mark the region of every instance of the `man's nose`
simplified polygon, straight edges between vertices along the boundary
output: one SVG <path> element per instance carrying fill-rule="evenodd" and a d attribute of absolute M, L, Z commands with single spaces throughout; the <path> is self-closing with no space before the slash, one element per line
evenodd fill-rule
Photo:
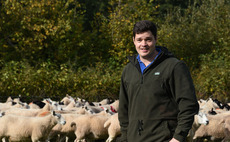
<path fill-rule="evenodd" d="M 146 40 L 142 40 L 141 44 L 142 46 L 146 46 L 147 45 L 147 41 Z"/>

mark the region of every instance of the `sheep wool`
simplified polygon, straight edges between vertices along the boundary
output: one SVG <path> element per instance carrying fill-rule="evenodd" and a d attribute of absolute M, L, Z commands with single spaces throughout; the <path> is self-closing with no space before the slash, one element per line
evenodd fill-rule
<path fill-rule="evenodd" d="M 54 113 L 51 113 L 51 114 L 44 117 L 30 117 L 14 115 L 9 114 L 4 116 L 0 118 L 0 125 L 1 123 L 0 132 L 0 139 L 1 139 L 5 138 L 6 140 L 15 141 L 31 141 L 32 139 L 32 142 L 45 141 L 47 138 L 52 128 L 59 122 L 62 122 L 60 123 L 65 124 L 65 121 L 61 116 Z"/>

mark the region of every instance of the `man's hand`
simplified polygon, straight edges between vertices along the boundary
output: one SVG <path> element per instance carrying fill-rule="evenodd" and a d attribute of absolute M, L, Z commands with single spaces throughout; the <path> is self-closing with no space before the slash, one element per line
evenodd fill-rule
<path fill-rule="evenodd" d="M 174 138 L 173 138 L 168 142 L 180 142 Z"/>

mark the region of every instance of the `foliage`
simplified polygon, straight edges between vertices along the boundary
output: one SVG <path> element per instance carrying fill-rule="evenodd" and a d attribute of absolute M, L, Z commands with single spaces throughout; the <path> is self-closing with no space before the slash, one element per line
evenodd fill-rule
<path fill-rule="evenodd" d="M 177 57 L 185 61 L 190 68 L 194 79 L 198 98 L 206 98 L 212 96 L 218 98 L 224 101 L 230 101 L 229 94 L 229 55 L 230 31 L 229 27 L 230 23 L 230 5 L 224 0 L 210 0 L 196 3 L 186 9 L 182 14 L 180 10 L 173 13 L 169 14 L 166 18 L 165 24 L 160 27 L 158 44 L 167 46 L 170 50 L 174 52 Z"/>
<path fill-rule="evenodd" d="M 1 45 L 5 54 L 1 54 L 5 59 L 7 55 L 8 60 L 16 60 L 27 59 L 31 61 L 37 61 L 41 60 L 44 61 L 48 59 L 60 61 L 62 60 L 66 61 L 67 56 L 72 52 L 68 45 L 75 40 L 69 40 L 78 35 L 71 34 L 72 30 L 75 33 L 81 33 L 81 25 L 74 22 L 77 15 L 75 11 L 69 7 L 73 5 L 77 8 L 78 4 L 72 0 L 65 1 L 63 0 L 56 1 L 52 0 L 51 1 L 39 0 L 7 0 L 2 4 L 3 9 L 1 9 L 1 33 L 4 33 L 1 36 Z M 80 16 L 76 18 L 80 21 L 81 17 Z M 7 54 L 8 53 L 12 55 Z"/>
<path fill-rule="evenodd" d="M 230 13 L 229 8 L 230 10 L 230 5 L 226 4 L 226 0 L 210 0 L 208 1 L 203 1 L 202 4 L 196 3 L 185 10 L 185 13 L 181 13 L 180 10 L 174 12 L 168 15 L 165 22 L 160 28 L 159 35 L 159 39 L 158 43 L 167 47 L 176 54 L 176 56 L 183 60 L 193 69 L 199 67 L 200 63 L 199 55 L 210 53 L 214 49 L 216 48 L 216 44 L 219 45 L 219 39 L 223 39 L 225 41 L 229 40 L 230 28 L 229 30 L 230 20 Z"/>
<path fill-rule="evenodd" d="M 85 65 L 88 66 L 88 65 L 101 59 L 101 55 L 105 50 L 105 48 L 100 48 L 100 43 L 98 46 L 98 40 L 96 39 L 97 33 L 89 31 L 83 31 L 84 17 L 85 10 L 83 4 L 78 3 L 78 1 L 70 0 L 47 1 L 45 0 L 8 0 L 2 3 L 0 17 L 1 17 L 0 24 L 1 25 L 0 32 L 3 33 L 0 37 L 1 58 L 7 61 L 13 60 L 18 61 L 25 59 L 29 60 L 31 65 L 35 65 L 48 60 L 58 65 L 69 61 L 74 62 L 77 67 Z"/>
<path fill-rule="evenodd" d="M 73 71 L 71 64 L 62 64 L 59 68 L 53 64 L 43 62 L 40 67 L 36 68 L 32 67 L 25 61 L 15 62 L 17 61 L 12 61 L 5 64 L 5 68 L 1 70 L 0 75 L 0 84 L 1 88 L 0 94 L 7 94 L 10 96 L 16 96 L 20 95 L 25 98 L 31 97 L 38 98 L 42 98 L 49 97 L 59 99 L 63 98 L 66 94 L 70 94 L 73 96 L 78 96 L 86 99 L 91 101 L 96 100 L 100 100 L 107 97 L 117 99 L 119 90 L 120 75 L 117 71 L 111 70 L 102 70 L 108 67 L 104 64 L 100 64 L 95 68 L 80 69 L 76 72 Z"/>
<path fill-rule="evenodd" d="M 121 73 L 119 70 L 109 69 L 107 64 L 102 63 L 98 63 L 96 67 L 90 67 L 86 69 L 79 69 L 77 73 L 77 79 L 76 81 L 78 85 L 78 91 L 75 93 L 79 96 L 85 96 L 83 97 L 89 100 L 95 100 L 99 101 L 103 98 L 109 98 L 118 99 L 119 90 L 120 84 L 120 79 Z"/>
<path fill-rule="evenodd" d="M 110 57 L 109 59 L 109 63 L 116 68 L 123 68 L 123 67 L 127 62 L 126 56 L 131 55 L 136 53 L 136 52 L 132 42 L 132 29 L 135 22 L 145 19 L 148 20 L 152 20 L 156 22 L 159 20 L 155 19 L 156 11 L 159 6 L 154 4 L 153 1 L 130 0 L 128 1 L 112 0 L 109 4 L 111 5 L 111 9 L 108 10 L 110 14 L 107 18 L 103 18 L 103 22 L 101 28 L 101 32 L 109 37 L 112 42 L 111 44 L 111 48 L 109 50 Z"/>
<path fill-rule="evenodd" d="M 197 69 L 194 75 L 195 76 L 195 80 L 194 81 L 200 98 L 207 98 L 211 96 L 225 102 L 229 102 L 230 98 L 229 99 L 230 87 L 229 89 L 230 83 L 230 53 L 229 42 L 223 42 L 221 38 L 219 41 L 223 43 L 223 47 L 219 48 L 221 47 L 216 46 L 216 49 L 213 49 L 211 53 L 205 55 L 201 55 L 201 65 L 200 69 Z"/>
<path fill-rule="evenodd" d="M 195 2 L 192 1 L 194 0 L 155 0 L 155 2 L 159 5 L 160 5 L 159 9 L 158 10 L 160 14 L 159 15 L 159 16 L 163 16 L 163 15 L 168 13 L 168 12 L 173 10 L 176 9 L 180 8 L 182 10 L 186 9 L 190 5 Z"/>
<path fill-rule="evenodd" d="M 26 97 L 62 97 L 68 94 L 78 96 L 92 101 L 101 99 L 107 97 L 118 98 L 121 71 L 127 62 L 126 56 L 132 55 L 136 53 L 132 40 L 132 29 L 135 22 L 145 19 L 150 20 L 157 24 L 159 30 L 158 35 L 158 45 L 165 46 L 171 51 L 180 59 L 184 60 L 190 68 L 193 76 L 197 92 L 199 98 L 204 98 L 212 95 L 223 100 L 229 100 L 229 65 L 230 21 L 229 2 L 226 0 L 209 0 L 205 1 L 195 0 L 175 0 L 171 1 L 167 0 L 129 0 L 125 1 L 117 0 L 112 0 L 108 1 L 104 0 L 93 1 L 87 0 L 52 0 L 48 1 L 42 0 L 6 0 L 0 2 L 0 91 L 1 95 L 7 96 L 11 95 L 16 96 L 20 94 Z"/>

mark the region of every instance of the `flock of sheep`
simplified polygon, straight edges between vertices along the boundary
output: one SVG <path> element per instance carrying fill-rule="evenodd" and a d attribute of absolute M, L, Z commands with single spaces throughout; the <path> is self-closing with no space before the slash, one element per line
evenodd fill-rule
<path fill-rule="evenodd" d="M 103 141 L 110 142 L 115 141 L 120 134 L 120 127 L 118 119 L 118 112 L 119 100 L 112 101 L 111 99 L 105 99 L 99 102 L 91 102 L 78 98 L 74 98 L 68 95 L 66 95 L 63 99 L 57 102 L 48 98 L 38 102 L 32 102 L 28 104 L 17 98 L 12 99 L 10 96 L 5 102 L 0 103 L 0 141 L 5 142 L 11 141 L 24 142 L 30 141 L 35 142 L 45 141 L 48 142 L 85 142 L 101 140 Z M 217 140 L 226 141 L 230 140 L 230 121 L 229 104 L 223 104 L 219 101 L 215 99 L 210 98 L 207 100 L 199 100 L 200 107 L 200 111 L 194 118 L 194 122 L 188 136 L 188 141 L 203 141 L 208 138 L 212 141 Z"/>
<path fill-rule="evenodd" d="M 68 95 L 59 102 L 54 101 L 50 99 L 45 99 L 40 102 L 32 102 L 28 104 L 24 102 L 21 102 L 19 98 L 13 99 L 9 97 L 6 102 L 0 104 L 0 141 L 6 142 L 9 141 L 25 142 L 27 141 L 38 142 L 43 141 L 58 142 L 67 141 L 71 142 L 74 141 L 78 142 L 85 141 L 94 141 L 102 139 L 110 142 L 116 138 L 120 134 L 120 130 L 117 113 L 118 109 L 119 101 L 117 100 L 113 101 L 112 103 L 110 99 L 105 99 L 100 102 L 94 102 L 90 103 L 86 101 L 78 98 L 76 99 Z"/>
<path fill-rule="evenodd" d="M 193 141 L 199 141 L 205 139 L 205 138 L 211 141 L 217 141 L 226 142 L 230 141 L 230 103 L 223 103 L 219 101 L 216 99 L 208 98 L 210 99 L 204 100 L 201 99 L 198 101 L 200 106 L 200 111 L 198 112 L 201 112 L 207 116 L 208 122 L 207 124 L 202 125 L 202 123 L 199 124 L 201 124 L 200 126 L 197 122 L 198 126 L 193 124 L 192 130 L 191 128 L 190 133 L 192 136 Z M 194 123 L 196 122 L 195 120 Z"/>

